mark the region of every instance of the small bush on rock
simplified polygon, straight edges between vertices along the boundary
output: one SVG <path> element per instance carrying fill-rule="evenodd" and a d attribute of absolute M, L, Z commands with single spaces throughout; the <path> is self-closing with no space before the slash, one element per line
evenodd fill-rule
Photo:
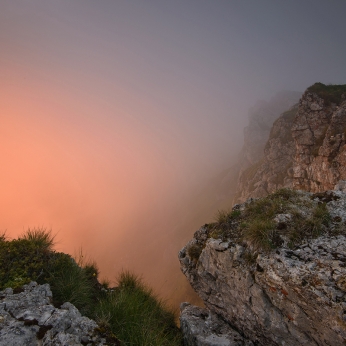
<path fill-rule="evenodd" d="M 188 254 L 190 258 L 196 261 L 198 260 L 200 256 L 203 249 L 202 245 L 198 244 L 192 244 L 188 249 Z"/>
<path fill-rule="evenodd" d="M 326 105 L 328 106 L 332 103 L 334 103 L 338 105 L 342 100 L 342 95 L 346 95 L 346 85 L 326 85 L 322 83 L 316 83 L 306 89 L 308 90 L 307 91 L 315 93 L 324 100 Z"/>

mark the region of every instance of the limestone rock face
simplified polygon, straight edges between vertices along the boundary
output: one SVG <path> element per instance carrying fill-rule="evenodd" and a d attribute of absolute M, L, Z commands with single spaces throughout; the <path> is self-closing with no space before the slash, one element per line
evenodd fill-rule
<path fill-rule="evenodd" d="M 191 305 L 188 303 L 182 303 L 181 307 L 180 324 L 182 332 L 184 336 L 184 345 L 189 346 L 253 346 L 252 342 L 243 338 L 237 331 L 230 327 L 227 323 L 223 321 L 215 314 L 205 309 Z"/>
<path fill-rule="evenodd" d="M 287 247 L 283 244 L 274 251 L 258 253 L 252 258 L 246 250 L 246 244 L 232 239 L 212 239 L 206 226 L 198 230 L 191 241 L 180 251 L 179 258 L 182 270 L 192 286 L 205 303 L 208 311 L 218 316 L 229 325 L 234 328 L 244 337 L 252 341 L 255 345 L 283 345 L 287 346 L 306 345 L 327 345 L 340 346 L 346 344 L 346 239 L 345 235 L 323 236 L 305 241 L 293 249 Z M 346 222 L 346 194 L 340 191 L 331 191 L 322 195 L 314 195 L 306 193 L 307 198 L 317 198 L 316 203 L 325 202 L 332 220 L 330 227 L 336 227 Z M 191 255 L 190 247 L 197 244 L 201 247 L 201 252 L 198 257 Z M 289 222 L 290 218 L 288 214 L 280 214 L 275 217 L 277 222 Z M 236 210 L 240 210 L 244 207 L 238 205 Z"/>
<path fill-rule="evenodd" d="M 250 197 L 262 197 L 282 187 L 291 187 L 298 189 L 315 192 L 319 192 L 332 189 L 339 180 L 346 180 L 346 94 L 343 95 L 338 103 L 328 102 L 328 96 L 318 94 L 307 89 L 296 106 L 285 112 L 274 122 L 265 146 L 257 145 L 256 154 L 252 156 L 255 158 L 247 168 L 240 171 L 236 195 L 234 202 L 239 203 Z M 249 148 L 256 143 L 252 143 Z"/>
<path fill-rule="evenodd" d="M 49 285 L 37 285 L 34 281 L 29 284 L 23 286 L 23 292 L 14 294 L 12 289 L 10 288 L 0 292 L 0 345 L 13 346 L 35 346 L 33 345 L 51 346 L 102 345 L 106 345 L 106 340 L 100 337 L 95 330 L 98 326 L 95 321 L 81 315 L 77 309 L 71 303 L 64 303 L 59 310 L 49 303 L 52 295 Z"/>
<path fill-rule="evenodd" d="M 242 202 L 250 197 L 263 197 L 272 192 L 280 188 L 287 187 L 291 187 L 293 183 L 293 157 L 295 153 L 295 146 L 291 131 L 293 120 L 298 111 L 298 105 L 295 105 L 288 111 L 284 113 L 274 122 L 265 146 L 261 154 L 258 152 L 257 159 L 258 161 L 241 173 L 239 177 L 235 202 Z"/>
<path fill-rule="evenodd" d="M 324 191 L 333 188 L 338 181 L 346 179 L 346 148 L 345 144 L 346 118 L 346 101 L 343 101 L 338 107 L 334 104 L 326 105 L 324 99 L 313 93 L 306 92 L 300 101 L 297 115 L 292 126 L 292 133 L 295 143 L 295 153 L 293 159 L 293 188 L 300 189 L 316 192 Z"/>

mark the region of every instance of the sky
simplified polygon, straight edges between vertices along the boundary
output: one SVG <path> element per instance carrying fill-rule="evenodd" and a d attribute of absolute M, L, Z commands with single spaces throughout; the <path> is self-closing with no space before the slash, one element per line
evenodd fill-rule
<path fill-rule="evenodd" d="M 200 225 L 211 220 L 208 213 L 198 218 L 198 195 L 214 177 L 234 164 L 241 147 L 248 109 L 260 99 L 267 100 L 281 90 L 303 91 L 314 82 L 346 84 L 344 22 L 345 0 L 317 1 L 237 0 L 97 0 L 0 0 L 0 156 L 1 160 L 0 229 L 11 238 L 15 238 L 29 228 L 40 227 L 51 229 L 56 236 L 57 250 L 75 254 L 80 248 L 99 263 L 101 274 L 112 280 L 121 269 L 129 269 L 138 273 L 158 292 L 168 299 L 177 288 L 171 281 L 179 282 L 177 252 Z"/>

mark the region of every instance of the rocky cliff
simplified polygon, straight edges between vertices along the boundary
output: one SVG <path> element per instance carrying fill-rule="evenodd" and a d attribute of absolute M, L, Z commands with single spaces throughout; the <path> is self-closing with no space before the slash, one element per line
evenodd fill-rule
<path fill-rule="evenodd" d="M 278 93 L 268 101 L 259 101 L 250 109 L 248 114 L 249 122 L 248 126 L 244 130 L 244 142 L 243 147 L 239 156 L 239 161 L 237 165 L 239 171 L 238 173 L 241 177 L 245 170 L 259 162 L 264 157 L 264 149 L 274 122 L 282 113 L 296 104 L 301 96 L 301 92 L 287 91 L 283 91 Z"/>
<path fill-rule="evenodd" d="M 179 253 L 181 268 L 192 286 L 203 300 L 207 309 L 195 308 L 187 304 L 182 305 L 181 324 L 185 337 L 185 345 L 295 345 L 346 345 L 346 193 L 339 191 L 328 191 L 324 193 L 312 193 L 285 189 L 261 199 L 249 199 L 246 203 L 235 205 L 231 213 L 220 215 L 218 222 L 204 226 L 195 233 L 193 238 Z M 340 189 L 345 184 L 339 184 Z"/>
<path fill-rule="evenodd" d="M 121 345 L 116 339 L 106 341 L 106 337 L 102 336 L 99 327 L 96 322 L 86 317 L 82 316 L 76 307 L 69 303 L 64 303 L 59 309 L 54 307 L 51 303 L 52 293 L 48 284 L 38 285 L 34 281 L 29 284 L 24 285 L 20 292 L 16 293 L 10 288 L 0 291 L 0 345 L 14 346 L 23 345 L 71 346 L 90 345 Z"/>
<path fill-rule="evenodd" d="M 244 144 L 240 156 L 240 160 L 241 170 L 243 170 L 257 162 L 263 155 L 263 150 L 269 136 L 271 128 L 274 122 L 280 115 L 280 114 L 296 104 L 301 96 L 301 92 L 287 91 L 283 91 L 278 93 L 268 101 L 260 100 L 250 109 L 248 114 L 249 122 L 248 126 L 244 130 Z"/>
<path fill-rule="evenodd" d="M 315 192 L 331 189 L 341 179 L 346 179 L 345 162 L 346 101 L 346 85 L 333 85 L 327 86 L 320 83 L 316 83 L 305 91 L 298 104 L 282 114 L 274 123 L 270 131 L 269 137 L 262 152 L 257 154 L 258 160 L 240 173 L 235 201 L 242 202 L 251 197 L 262 197 L 282 187 L 290 187 Z"/>

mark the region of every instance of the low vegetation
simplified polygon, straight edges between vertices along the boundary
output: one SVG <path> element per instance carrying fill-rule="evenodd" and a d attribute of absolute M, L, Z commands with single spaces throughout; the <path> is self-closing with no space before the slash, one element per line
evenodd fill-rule
<path fill-rule="evenodd" d="M 342 95 L 345 94 L 346 96 L 346 85 L 326 85 L 322 83 L 315 83 L 306 90 L 313 93 L 315 93 L 320 97 L 324 99 L 326 105 L 328 106 L 332 103 L 339 105 L 342 100 Z"/>
<path fill-rule="evenodd" d="M 66 254 L 54 251 L 54 238 L 50 232 L 43 229 L 33 229 L 28 231 L 18 239 L 8 240 L 5 234 L 0 235 L 0 290 L 10 287 L 19 292 L 22 285 L 35 281 L 40 284 L 49 283 L 53 294 L 53 303 L 57 307 L 68 301 L 73 304 L 85 315 L 97 321 L 100 326 L 99 332 L 105 336 L 109 345 L 116 345 L 116 337 L 120 340 L 122 345 L 139 345 L 148 346 L 181 345 L 181 334 L 175 323 L 175 316 L 165 305 L 138 277 L 128 272 L 124 272 L 120 274 L 117 287 L 109 288 L 108 282 L 100 283 L 98 279 L 99 272 L 96 263 L 84 260 L 82 253 L 77 260 Z"/>
<path fill-rule="evenodd" d="M 289 189 L 281 189 L 264 198 L 256 199 L 252 200 L 247 203 L 242 211 L 238 210 L 219 212 L 215 223 L 208 225 L 208 233 L 210 237 L 224 240 L 231 239 L 231 240 L 243 242 L 256 251 L 269 251 L 280 246 L 286 241 L 288 246 L 292 247 L 302 242 L 304 239 L 317 237 L 328 230 L 328 226 L 331 220 L 330 215 L 324 202 L 317 202 L 312 200 L 300 192 Z M 276 215 L 281 215 L 284 220 L 276 219 Z"/>
<path fill-rule="evenodd" d="M 188 254 L 190 258 L 196 261 L 198 260 L 203 249 L 203 246 L 199 244 L 192 244 L 188 249 Z"/>
<path fill-rule="evenodd" d="M 154 296 L 152 290 L 143 284 L 139 278 L 128 272 L 123 272 L 119 278 L 118 286 L 114 292 L 106 296 L 97 306 L 95 312 L 96 320 L 100 322 L 101 328 L 108 326 L 117 337 L 121 340 L 126 340 L 125 345 L 147 345 L 160 346 L 181 345 L 181 340 L 179 331 L 175 324 L 175 316 L 171 311 L 167 310 L 163 303 Z"/>

